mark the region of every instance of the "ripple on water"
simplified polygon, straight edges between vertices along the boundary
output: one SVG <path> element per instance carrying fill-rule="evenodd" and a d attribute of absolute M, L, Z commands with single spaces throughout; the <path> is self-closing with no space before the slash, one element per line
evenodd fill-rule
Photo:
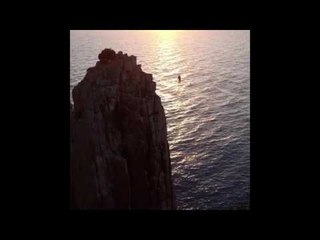
<path fill-rule="evenodd" d="M 70 91 L 85 75 L 86 69 L 94 65 L 97 61 L 96 57 L 102 48 L 109 47 L 131 54 L 136 55 L 144 71 L 152 73 L 157 86 L 156 92 L 160 96 L 166 113 L 168 138 L 172 165 L 172 171 L 177 200 L 178 209 L 224 209 L 249 205 L 250 193 L 250 133 L 249 129 L 250 121 L 250 56 L 249 31 L 202 31 L 178 35 L 169 42 L 167 38 L 155 37 L 141 37 L 137 34 L 133 36 L 129 33 L 124 37 L 111 33 L 83 31 L 82 33 L 76 32 L 71 33 Z M 180 73 L 183 80 L 178 84 L 177 77 Z"/>

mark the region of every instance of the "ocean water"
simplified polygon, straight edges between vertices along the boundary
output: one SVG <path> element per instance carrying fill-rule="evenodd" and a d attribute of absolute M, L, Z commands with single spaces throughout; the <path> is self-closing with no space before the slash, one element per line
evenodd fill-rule
<path fill-rule="evenodd" d="M 229 31 L 70 31 L 70 91 L 85 75 L 87 68 L 94 66 L 98 59 L 98 54 L 105 48 L 111 48 L 128 54 L 137 56 L 137 61 L 145 72 L 152 73 L 157 86 L 156 92 L 160 96 L 166 113 L 173 178 L 177 201 L 178 209 L 190 210 L 225 209 L 248 209 L 250 205 L 250 31 Z M 177 78 L 180 73 L 182 82 L 178 82 Z"/>

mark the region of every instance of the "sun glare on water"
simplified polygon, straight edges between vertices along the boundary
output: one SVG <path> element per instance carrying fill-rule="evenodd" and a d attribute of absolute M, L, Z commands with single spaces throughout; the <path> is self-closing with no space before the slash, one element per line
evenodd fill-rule
<path fill-rule="evenodd" d="M 149 32 L 153 34 L 153 35 L 163 39 L 170 39 L 174 38 L 179 35 L 179 34 L 183 32 L 183 30 L 149 30 Z"/>
<path fill-rule="evenodd" d="M 156 34 L 161 37 L 172 37 L 174 36 L 179 32 L 175 30 L 153 30 L 155 31 L 151 31 L 155 34 Z"/>

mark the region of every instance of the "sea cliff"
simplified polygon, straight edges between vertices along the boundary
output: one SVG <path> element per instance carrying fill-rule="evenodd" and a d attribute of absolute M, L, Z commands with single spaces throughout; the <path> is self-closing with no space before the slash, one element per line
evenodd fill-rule
<path fill-rule="evenodd" d="M 83 80 L 73 89 L 72 94 L 74 105 L 70 104 L 70 124 L 71 146 L 70 167 L 71 187 L 70 192 L 71 208 L 76 209 L 172 209 L 176 208 L 171 172 L 170 156 L 167 138 L 166 116 L 160 98 L 156 93 L 156 84 L 153 80 L 152 74 L 145 73 L 137 63 L 137 58 L 120 52 L 116 53 L 111 49 L 105 49 L 98 56 L 99 60 L 94 67 L 89 68 Z"/>

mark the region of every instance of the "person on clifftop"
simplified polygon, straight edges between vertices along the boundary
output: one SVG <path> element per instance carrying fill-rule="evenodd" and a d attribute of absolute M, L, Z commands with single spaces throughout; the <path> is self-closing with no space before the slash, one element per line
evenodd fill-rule
<path fill-rule="evenodd" d="M 181 77 L 182 76 L 178 75 L 178 80 L 179 84 L 181 81 Z"/>

